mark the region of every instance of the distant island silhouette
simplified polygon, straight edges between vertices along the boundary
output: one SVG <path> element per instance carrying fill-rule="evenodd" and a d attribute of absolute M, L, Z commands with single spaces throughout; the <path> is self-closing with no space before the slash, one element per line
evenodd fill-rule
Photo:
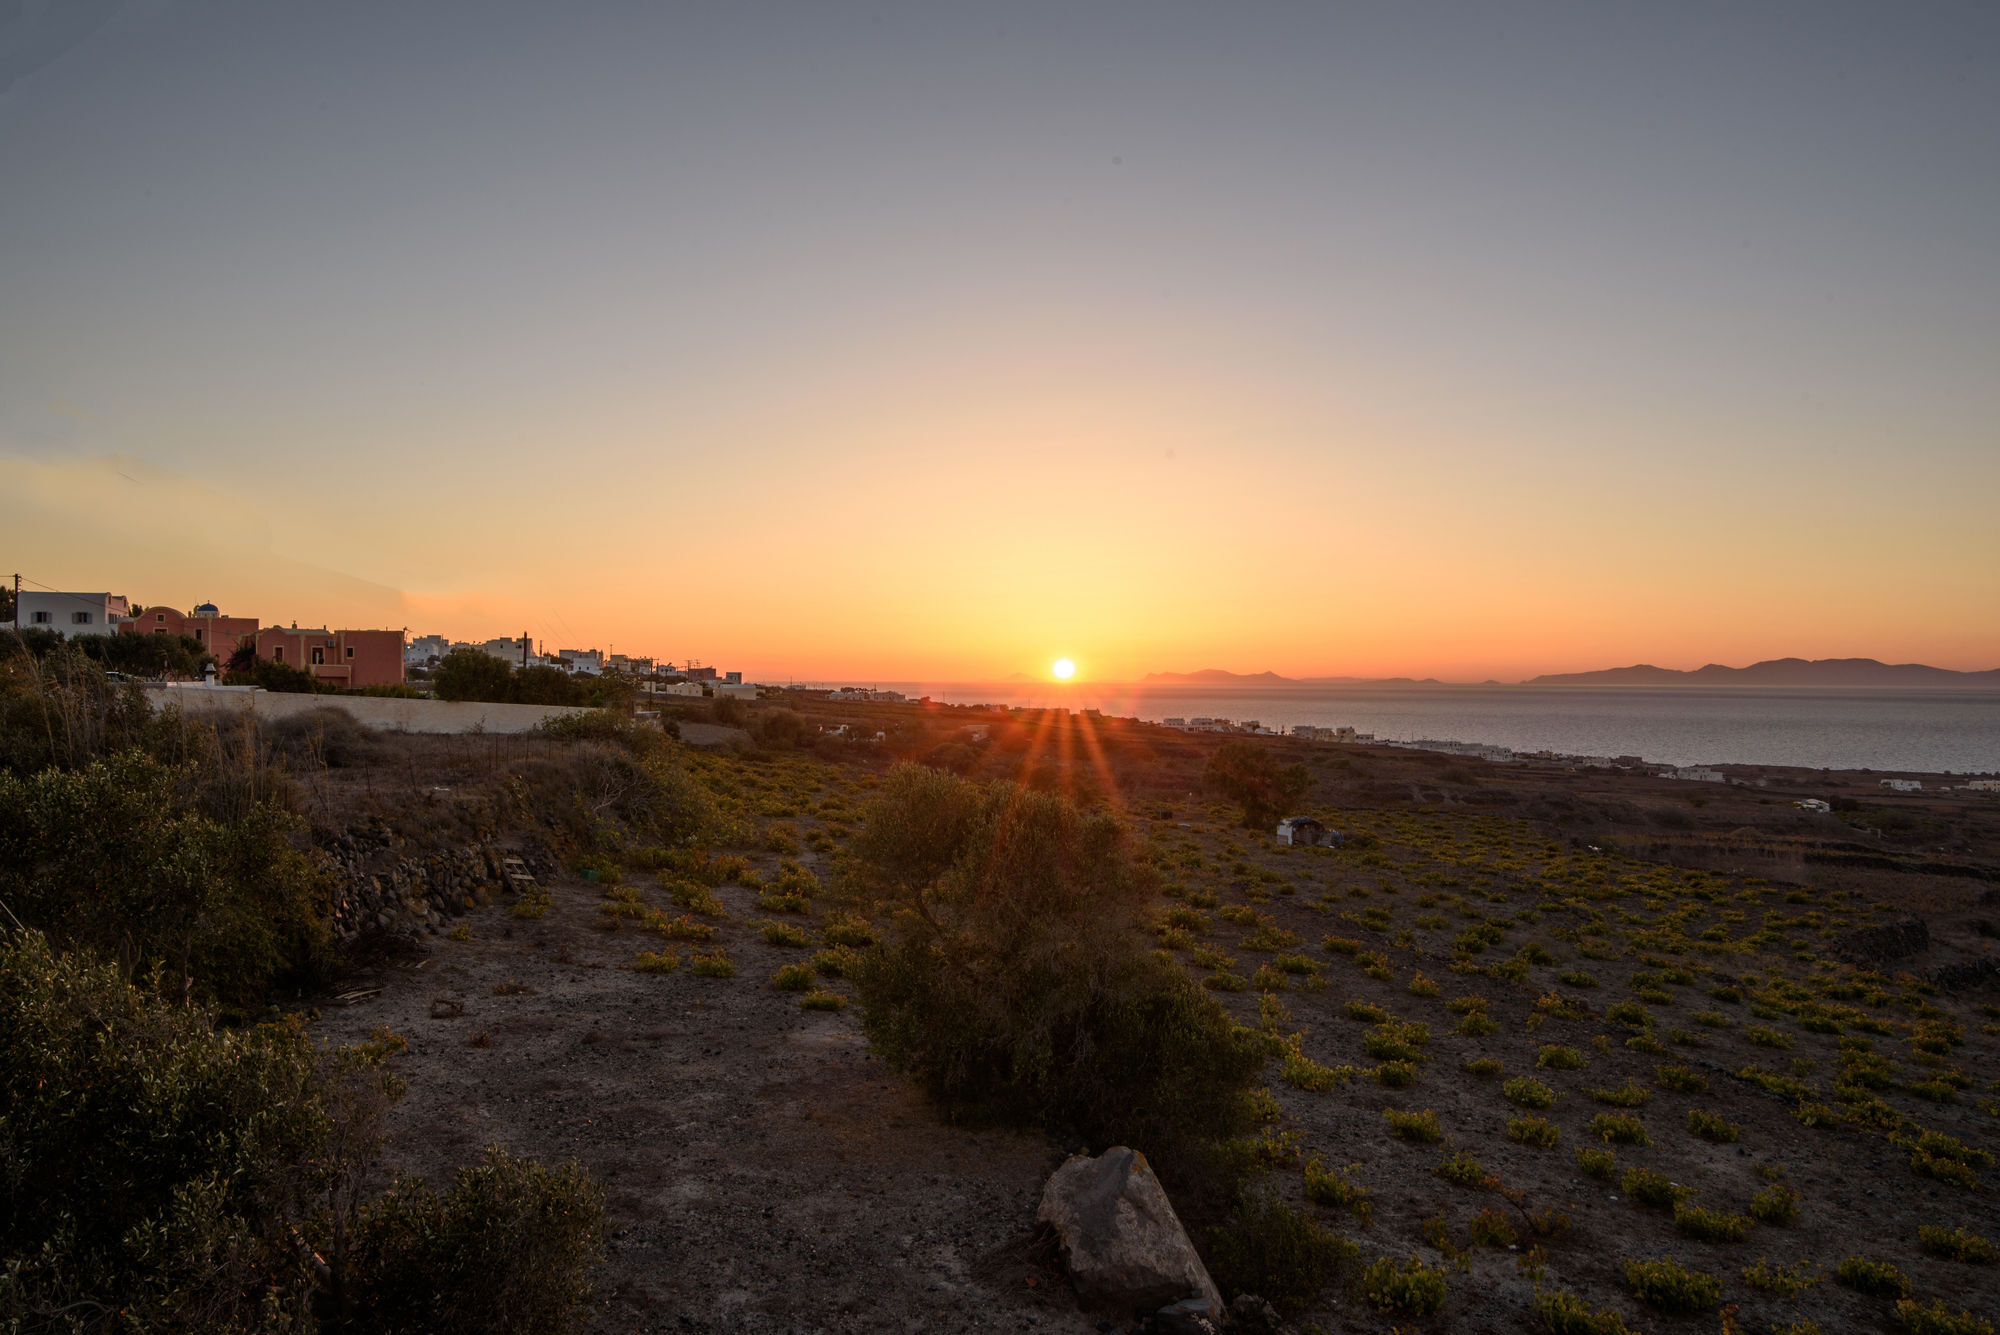
<path fill-rule="evenodd" d="M 1573 673 L 1542 674 L 1520 685 L 1857 687 L 2000 689 L 2000 668 L 1965 672 L 1919 664 L 1887 664 L 1871 658 L 1810 660 L 1792 657 L 1757 662 L 1743 668 L 1714 664 L 1691 670 L 1663 668 L 1648 664 Z M 1189 672 L 1158 672 L 1146 674 L 1141 684 L 1257 687 L 1398 684 L 1443 684 L 1435 678 L 1369 678 L 1346 676 L 1291 678 L 1269 671 L 1247 674 L 1212 668 Z"/>

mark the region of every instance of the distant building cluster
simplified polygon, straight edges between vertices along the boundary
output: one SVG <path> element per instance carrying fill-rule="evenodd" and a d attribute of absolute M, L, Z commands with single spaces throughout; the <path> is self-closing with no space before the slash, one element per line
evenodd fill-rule
<path fill-rule="evenodd" d="M 909 698 L 903 693 L 891 690 L 875 690 L 864 688 L 844 688 L 830 691 L 825 698 L 831 703 L 909 703 Z"/>
<path fill-rule="evenodd" d="M 595 677 L 617 674 L 638 680 L 641 691 L 652 694 L 702 696 L 708 693 L 699 683 L 712 683 L 720 686 L 743 687 L 742 673 L 689 662 L 677 668 L 670 660 L 591 649 L 558 648 L 553 654 L 535 645 L 528 636 L 495 638 L 483 641 L 453 641 L 442 635 L 428 634 L 409 638 L 404 651 L 408 666 L 429 669 L 456 650 L 475 650 L 520 668 L 550 667 L 576 675 Z M 755 687 L 747 687 L 753 698 Z"/>
<path fill-rule="evenodd" d="M 1183 731 L 1207 733 L 1235 733 L 1268 736 L 1282 735 L 1276 730 L 1265 728 L 1259 720 L 1249 720 L 1238 722 L 1225 718 L 1202 716 L 1189 718 L 1168 718 L 1163 720 L 1163 726 Z"/>
<path fill-rule="evenodd" d="M 296 668 L 329 685 L 359 687 L 401 684 L 405 679 L 406 648 L 403 630 L 306 628 L 296 625 L 263 627 L 257 618 L 224 615 L 214 603 L 200 603 L 186 612 L 163 606 L 133 608 L 125 596 L 101 592 L 23 591 L 17 601 L 15 626 L 19 629 L 44 629 L 68 638 L 89 635 L 163 635 L 189 638 L 225 664 L 247 649 L 259 660 Z"/>

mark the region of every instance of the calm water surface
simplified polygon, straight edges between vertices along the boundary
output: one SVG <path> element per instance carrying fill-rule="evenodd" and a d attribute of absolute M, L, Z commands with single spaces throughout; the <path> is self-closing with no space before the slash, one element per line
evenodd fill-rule
<path fill-rule="evenodd" d="M 950 702 L 1086 708 L 1153 721 L 1202 715 L 1259 721 L 1269 727 L 1350 725 L 1385 740 L 1448 739 L 1587 755 L 1631 754 L 1665 764 L 1741 763 L 1805 767 L 1971 773 L 2000 771 L 2000 692 L 1677 687 L 1410 686 L 1288 687 L 1246 689 L 1026 683 L 883 683 L 879 686 Z"/>

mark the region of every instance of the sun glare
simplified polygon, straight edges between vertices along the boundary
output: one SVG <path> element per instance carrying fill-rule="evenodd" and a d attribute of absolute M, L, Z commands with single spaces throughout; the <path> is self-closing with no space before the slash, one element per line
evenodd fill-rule
<path fill-rule="evenodd" d="M 1070 679 L 1075 673 L 1075 665 L 1069 658 L 1062 658 L 1055 661 L 1050 670 L 1057 679 L 1066 680 Z"/>

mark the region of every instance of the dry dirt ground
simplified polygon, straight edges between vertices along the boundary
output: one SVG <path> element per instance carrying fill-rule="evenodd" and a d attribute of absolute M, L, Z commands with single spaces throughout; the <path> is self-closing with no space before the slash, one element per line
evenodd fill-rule
<path fill-rule="evenodd" d="M 548 1161 L 573 1157 L 607 1186 L 610 1234 L 592 1331 L 1094 1331 L 1058 1283 L 1009 1248 L 1030 1230 L 1043 1181 L 1061 1157 L 1036 1138 L 946 1127 L 866 1050 L 853 1013 L 808 1012 L 765 980 L 801 953 L 766 946 L 747 930 L 730 938 L 736 978 L 643 974 L 628 968 L 637 951 L 660 943 L 639 931 L 596 931 L 599 888 L 566 873 L 550 879 L 554 905 L 541 921 L 516 920 L 496 905 L 466 916 L 470 940 L 433 939 L 428 956 L 385 964 L 346 985 L 380 994 L 327 1008 L 314 1030 L 328 1041 L 358 1041 L 385 1024 L 410 1044 L 397 1065 L 410 1089 L 393 1114 L 385 1165 L 442 1182 L 489 1143 Z M 751 892 L 725 885 L 718 893 L 739 923 L 758 917 Z"/>
<path fill-rule="evenodd" d="M 1918 1301 L 2000 1316 L 2000 1266 L 1942 1259 L 1920 1245 L 1920 1226 L 1962 1228 L 1999 1243 L 2000 1121 L 2000 988 L 1927 989 L 1923 970 L 1991 958 L 2000 898 L 2000 805 L 1959 797 L 1885 798 L 1871 776 L 1744 773 L 1745 788 L 1473 763 L 1376 749 L 1284 747 L 1316 772 L 1309 810 L 1353 836 L 1340 850 L 1287 850 L 1196 795 L 1208 743 L 1149 728 L 1105 728 L 1069 741 L 1026 723 L 951 757 L 981 777 L 1012 776 L 1119 796 L 1161 878 L 1161 944 L 1272 1046 L 1261 1186 L 1358 1243 L 1361 1263 L 1416 1256 L 1447 1280 L 1443 1309 L 1422 1317 L 1370 1305 L 1351 1275 L 1301 1318 L 1324 1331 L 1530 1331 L 1536 1291 L 1564 1290 L 1646 1332 L 1718 1330 L 1718 1303 L 1684 1316 L 1644 1304 L 1626 1283 L 1626 1261 L 1666 1257 L 1714 1278 L 1741 1331 L 1895 1331 L 1894 1300 L 1841 1285 L 1831 1272 L 1853 1255 L 1896 1265 Z M 380 992 L 325 1011 L 315 1030 L 328 1041 L 357 1041 L 384 1024 L 410 1041 L 384 1165 L 442 1180 L 491 1142 L 546 1161 L 573 1156 L 606 1185 L 612 1231 L 593 1330 L 1097 1330 L 1023 1246 L 1056 1151 L 1038 1138 L 950 1127 L 867 1052 L 853 1014 L 806 1011 L 770 978 L 812 952 L 764 944 L 755 892 L 725 883 L 718 929 L 738 971 L 729 979 L 634 972 L 635 954 L 664 944 L 643 930 L 602 931 L 603 888 L 559 872 L 546 918 L 526 922 L 495 906 L 467 915 L 468 940 L 428 937 L 425 956 L 389 962 L 344 986 Z M 755 833 L 781 822 L 819 877 L 857 822 L 873 768 L 800 755 L 691 762 Z M 1635 1204 L 1621 1180 L 1631 1168 L 1653 1169 L 1693 1192 L 1691 1205 L 1747 1220 L 1742 1241 L 1699 1241 L 1669 1210 Z M 1914 911 L 1930 923 L 1931 946 L 1867 974 L 1837 957 L 1840 934 Z M 1404 1083 L 1369 1049 L 1385 1019 L 1428 1027 Z M 1972 1165 L 1967 1183 L 1918 1168 L 1910 1139 L 1925 1133 Z M 1796 1221 L 1747 1221 L 1749 1202 L 1777 1181 L 1798 1195 Z M 1366 1193 L 1367 1215 L 1308 1191 L 1313 1163 Z M 1415 1143 L 1391 1135 L 1384 1111 L 1435 1113 L 1438 1140 Z M 1793 797 L 1847 792 L 1863 800 L 1843 820 L 1796 811 Z M 1600 1113 L 1638 1118 L 1647 1143 L 1607 1145 L 1591 1126 Z M 1520 1107 L 1503 1091 L 1518 1078 L 1539 1080 L 1555 1097 L 1547 1109 Z M 1459 1186 L 1436 1170 L 1462 1151 L 1492 1180 Z M 1513 1137 L 1511 1122 L 1545 1117 L 1557 1141 L 1539 1148 Z M 1745 1275 L 1763 1259 L 1806 1285 L 1789 1294 Z M 1692 1133 L 1695 1108 L 1738 1130 L 1721 1144 Z M 1705 1087 L 1688 1094 L 1661 1080 L 1661 1066 L 1685 1066 Z M 1609 1149 L 1613 1176 L 1586 1175 L 1577 1151 Z M 1575 1049 L 1579 1069 L 1539 1064 L 1545 1044 Z M 633 876 L 650 905 L 675 913 L 650 876 Z M 956 746 L 951 719 L 912 745 Z M 781 858 L 755 850 L 754 869 L 772 879 Z"/>

